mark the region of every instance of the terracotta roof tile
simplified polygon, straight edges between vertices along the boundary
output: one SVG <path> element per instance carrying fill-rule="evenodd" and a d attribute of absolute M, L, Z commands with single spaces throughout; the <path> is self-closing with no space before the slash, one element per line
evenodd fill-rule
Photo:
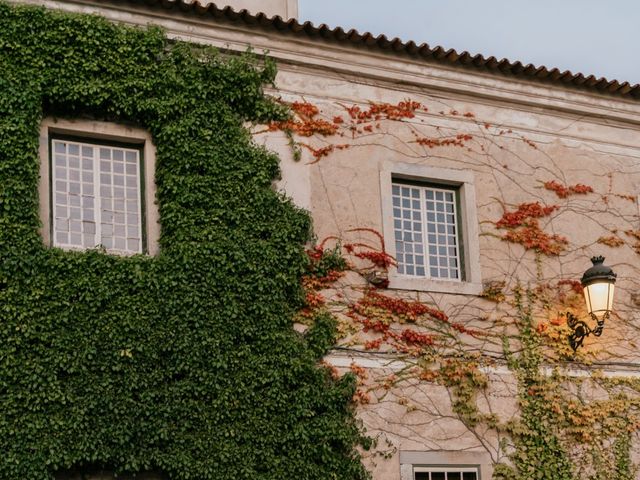
<path fill-rule="evenodd" d="M 390 40 L 384 35 L 373 36 L 370 32 L 361 33 L 353 29 L 346 31 L 342 27 L 331 28 L 324 24 L 316 26 L 309 22 L 300 23 L 294 19 L 284 20 L 279 16 L 269 17 L 263 13 L 253 14 L 244 9 L 237 11 L 229 7 L 220 8 L 213 4 L 203 5 L 195 0 L 107 0 L 113 3 L 130 3 L 146 5 L 151 8 L 160 8 L 171 11 L 178 11 L 210 18 L 216 21 L 223 21 L 243 24 L 254 27 L 258 25 L 262 28 L 299 36 L 314 38 L 319 37 L 327 41 L 343 43 L 391 52 L 401 55 L 481 70 L 490 73 L 511 75 L 515 77 L 574 87 L 628 98 L 640 99 L 640 84 L 631 85 L 627 82 L 620 83 L 616 80 L 610 81 L 603 77 L 597 78 L 592 75 L 586 77 L 581 73 L 575 74 L 567 70 L 563 72 L 556 68 L 550 70 L 543 66 L 537 67 L 531 64 L 523 65 L 520 61 L 512 62 L 507 59 L 498 60 L 492 56 L 487 58 L 479 54 L 472 56 L 467 50 L 460 53 L 453 49 L 446 50 L 439 46 L 431 47 L 425 43 L 418 45 L 412 41 L 404 42 L 396 37 Z"/>

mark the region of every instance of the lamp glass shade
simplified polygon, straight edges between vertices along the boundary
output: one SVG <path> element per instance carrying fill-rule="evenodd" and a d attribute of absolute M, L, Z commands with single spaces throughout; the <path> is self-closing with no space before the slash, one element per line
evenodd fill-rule
<path fill-rule="evenodd" d="M 583 290 L 587 306 L 587 310 L 590 315 L 595 315 L 598 319 L 602 319 L 606 313 L 612 310 L 614 292 L 615 284 L 609 281 L 597 281 L 584 286 Z"/>

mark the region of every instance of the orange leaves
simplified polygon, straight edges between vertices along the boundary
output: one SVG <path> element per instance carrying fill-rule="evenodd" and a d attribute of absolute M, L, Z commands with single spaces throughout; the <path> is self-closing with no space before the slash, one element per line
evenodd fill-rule
<path fill-rule="evenodd" d="M 551 180 L 544 183 L 544 188 L 551 191 L 555 192 L 559 198 L 566 198 L 573 194 L 585 194 L 594 192 L 591 186 L 581 184 L 577 184 L 572 186 L 565 186 L 553 180 Z"/>
<path fill-rule="evenodd" d="M 598 237 L 597 243 L 603 244 L 613 248 L 622 246 L 625 242 L 621 239 L 614 235 L 610 235 L 612 236 L 603 236 L 599 238 Z"/>
<path fill-rule="evenodd" d="M 317 163 L 320 159 L 327 156 L 331 153 L 336 150 L 342 150 L 346 149 L 351 146 L 347 144 L 330 144 L 324 147 L 317 148 L 317 149 L 305 143 L 299 143 L 299 145 L 305 148 L 310 151 L 315 160 L 309 163 L 312 164 Z"/>
<path fill-rule="evenodd" d="M 506 232 L 502 237 L 503 240 L 513 243 L 521 244 L 527 250 L 531 249 L 543 254 L 550 255 L 559 255 L 565 249 L 569 242 L 566 238 L 556 234 L 548 234 L 540 228 L 537 221 L 530 225 L 524 226 L 517 229 Z"/>
<path fill-rule="evenodd" d="M 402 101 L 395 105 L 383 102 L 379 103 L 371 102 L 368 109 L 362 110 L 359 106 L 355 105 L 345 108 L 351 119 L 356 121 L 356 123 L 360 123 L 373 120 L 377 121 L 382 119 L 393 120 L 398 120 L 414 118 L 417 110 L 423 107 L 421 103 L 410 100 Z"/>
<path fill-rule="evenodd" d="M 317 292 L 307 291 L 305 297 L 305 301 L 308 307 L 313 309 L 320 307 L 324 305 L 326 301 L 323 295 Z"/>
<path fill-rule="evenodd" d="M 539 224 L 538 218 L 548 216 L 559 208 L 558 205 L 544 206 L 536 202 L 532 203 L 523 203 L 519 205 L 516 211 L 510 212 L 504 212 L 502 218 L 496 222 L 496 228 L 509 229 L 501 238 L 506 241 L 520 244 L 526 249 L 536 250 L 536 252 L 548 255 L 557 255 L 563 251 L 568 243 L 567 238 L 554 234 L 548 234 L 542 230 Z"/>
<path fill-rule="evenodd" d="M 527 224 L 532 219 L 548 216 L 559 208 L 557 205 L 545 206 L 541 205 L 538 201 L 534 203 L 523 203 L 519 205 L 516 211 L 512 212 L 504 212 L 502 218 L 495 223 L 498 228 L 513 228 Z"/>
<path fill-rule="evenodd" d="M 306 101 L 295 101 L 288 104 L 292 113 L 292 118 L 282 121 L 275 121 L 267 125 L 267 131 L 281 131 L 288 134 L 294 149 L 294 155 L 299 159 L 300 151 L 298 147 L 303 147 L 309 151 L 313 157 L 312 164 L 339 150 L 350 148 L 355 145 L 347 144 L 327 143 L 320 147 L 299 142 L 292 136 L 308 138 L 318 136 L 327 138 L 336 136 L 343 137 L 349 135 L 354 139 L 368 134 L 382 133 L 382 123 L 386 121 L 399 122 L 414 119 L 419 112 L 429 112 L 428 108 L 421 103 L 410 99 L 406 99 L 395 104 L 384 102 L 369 102 L 368 106 L 353 105 L 349 106 L 341 105 L 347 115 L 335 115 L 324 118 L 318 106 Z M 464 147 L 466 143 L 473 139 L 472 135 L 466 134 L 457 134 L 446 137 L 438 137 L 418 136 L 411 127 L 410 131 L 417 137 L 414 142 L 428 148 L 453 146 L 458 147 Z M 475 119 L 475 114 L 467 111 L 463 113 L 456 110 L 451 110 L 447 113 L 441 111 L 441 115 L 459 116 L 469 119 Z M 425 120 L 419 119 L 420 123 Z"/>
<path fill-rule="evenodd" d="M 309 263 L 307 266 L 307 272 L 302 278 L 302 284 L 305 294 L 304 306 L 298 313 L 299 320 L 307 320 L 313 318 L 317 311 L 323 309 L 326 305 L 326 299 L 319 291 L 327 288 L 343 276 L 348 265 L 345 259 L 341 257 L 339 249 L 325 249 L 324 244 L 332 237 L 329 237 L 319 244 L 307 249 L 306 253 L 309 259 Z"/>
<path fill-rule="evenodd" d="M 315 118 L 319 113 L 318 107 L 307 102 L 294 102 L 289 105 L 297 118 L 290 120 L 271 122 L 268 126 L 268 131 L 289 131 L 303 137 L 310 137 L 316 134 L 324 136 L 331 136 L 336 134 L 338 130 L 338 126 L 334 123 Z"/>
<path fill-rule="evenodd" d="M 409 344 L 412 344 L 422 346 L 432 346 L 434 343 L 434 336 L 432 335 L 421 333 L 411 329 L 404 329 L 399 337 L 403 340 Z"/>
<path fill-rule="evenodd" d="M 425 348 L 433 347 L 436 342 L 436 335 L 411 328 L 405 328 L 400 331 L 391 329 L 394 323 L 415 323 L 419 318 L 430 317 L 448 325 L 448 317 L 438 309 L 428 306 L 420 302 L 404 300 L 387 296 L 379 293 L 372 289 L 368 289 L 360 300 L 349 306 L 347 316 L 362 325 L 364 333 L 372 333 L 380 335 L 363 343 L 366 350 L 378 350 L 384 343 L 400 352 L 413 355 L 420 355 Z"/>
<path fill-rule="evenodd" d="M 474 362 L 468 361 L 463 361 L 456 359 L 445 359 L 440 370 L 440 376 L 441 382 L 445 385 L 450 386 L 462 383 L 467 382 L 477 387 L 482 387 L 486 386 L 487 382 L 486 376 L 478 369 L 478 365 Z"/>
<path fill-rule="evenodd" d="M 626 230 L 625 233 L 628 236 L 632 237 L 635 241 L 633 247 L 636 253 L 640 254 L 640 230 Z"/>
<path fill-rule="evenodd" d="M 345 250 L 350 254 L 358 258 L 370 261 L 374 266 L 384 269 L 385 271 L 391 266 L 396 266 L 396 260 L 390 255 L 386 253 L 384 239 L 381 233 L 374 229 L 368 228 L 357 228 L 349 230 L 349 232 L 365 232 L 372 233 L 379 240 L 380 248 L 378 249 L 364 243 L 357 242 L 344 244 Z"/>
<path fill-rule="evenodd" d="M 448 322 L 448 316 L 443 312 L 418 301 L 409 301 L 384 295 L 369 288 L 363 297 L 353 305 L 352 311 L 367 316 L 371 308 L 383 310 L 407 322 L 415 322 L 419 317 L 427 315 L 442 322 Z"/>
<path fill-rule="evenodd" d="M 360 243 L 349 243 L 344 245 L 345 250 L 349 253 L 359 258 L 369 260 L 374 265 L 385 269 L 393 265 L 397 265 L 394 258 L 385 252 L 381 251 L 376 251 L 372 249 L 368 245 Z"/>
<path fill-rule="evenodd" d="M 444 138 L 440 138 L 418 137 L 414 142 L 429 148 L 441 147 L 446 146 L 451 146 L 464 147 L 465 143 L 473 139 L 473 136 L 468 134 L 459 134 L 453 137 Z"/>
<path fill-rule="evenodd" d="M 319 108 L 311 103 L 305 102 L 292 102 L 290 105 L 291 109 L 298 115 L 302 117 L 309 118 L 313 117 L 319 113 Z"/>
<path fill-rule="evenodd" d="M 310 137 L 316 134 L 324 136 L 329 136 L 334 135 L 337 131 L 338 127 L 334 124 L 321 119 L 313 120 L 312 118 L 307 120 L 289 120 L 285 121 L 271 122 L 268 126 L 269 131 L 290 131 L 304 137 Z"/>
<path fill-rule="evenodd" d="M 350 366 L 350 371 L 356 376 L 357 384 L 357 388 L 354 394 L 353 399 L 354 403 L 366 404 L 370 403 L 371 399 L 369 393 L 364 389 L 366 382 L 368 379 L 368 374 L 367 370 L 363 367 L 352 362 Z"/>

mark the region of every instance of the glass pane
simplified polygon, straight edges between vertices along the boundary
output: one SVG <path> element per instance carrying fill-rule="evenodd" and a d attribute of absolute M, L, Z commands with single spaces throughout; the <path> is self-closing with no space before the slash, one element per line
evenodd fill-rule
<path fill-rule="evenodd" d="M 107 248 L 113 248 L 134 253 L 141 251 L 141 235 L 142 229 L 140 212 L 139 167 L 138 163 L 139 155 L 137 151 L 127 150 L 120 148 L 113 148 L 101 147 L 101 173 L 100 177 L 101 189 L 101 222 L 103 243 Z M 106 237 L 110 238 L 111 247 L 108 247 L 104 241 Z M 125 166 L 125 160 L 132 163 Z"/>
<path fill-rule="evenodd" d="M 423 255 L 405 255 L 402 259 L 402 271 L 406 274 L 448 279 L 458 279 L 459 257 L 457 242 L 455 191 L 447 188 L 427 187 L 418 187 L 392 184 L 392 194 L 394 225 L 394 234 L 396 242 L 396 251 L 406 253 L 423 253 L 426 246 L 431 255 L 427 266 Z M 424 239 L 423 230 L 428 234 Z"/>

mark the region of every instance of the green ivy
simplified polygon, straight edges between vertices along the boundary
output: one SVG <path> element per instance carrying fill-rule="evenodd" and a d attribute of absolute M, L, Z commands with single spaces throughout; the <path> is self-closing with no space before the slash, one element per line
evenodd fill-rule
<path fill-rule="evenodd" d="M 519 286 L 515 291 L 515 306 L 517 310 L 517 324 L 519 331 L 519 352 L 517 356 L 512 353 L 508 341 L 504 341 L 504 348 L 510 370 L 514 372 L 518 383 L 520 418 L 518 422 L 509 429 L 513 440 L 513 450 L 510 454 L 511 465 L 500 464 L 495 467 L 494 478 L 504 480 L 575 480 L 572 463 L 560 438 L 560 428 L 551 407 L 543 394 L 545 389 L 553 388 L 553 384 L 541 370 L 542 356 L 539 336 L 534 328 L 532 306 L 534 302 L 531 291 L 527 290 L 525 299 L 522 290 Z"/>
<path fill-rule="evenodd" d="M 98 17 L 65 14 L 32 7 L 15 7 L 0 3 L 0 412 L 0 479 L 52 479 L 55 472 L 106 469 L 118 472 L 160 471 L 173 479 L 358 479 L 367 477 L 355 448 L 361 439 L 350 402 L 355 387 L 351 376 L 337 381 L 316 363 L 330 343 L 332 323 L 324 320 L 304 338 L 291 329 L 292 315 L 302 302 L 300 282 L 307 260 L 302 248 L 310 233 L 310 217 L 270 187 L 278 172 L 278 158 L 252 143 L 243 122 L 285 118 L 283 108 L 263 96 L 263 85 L 274 81 L 274 63 L 248 55 L 224 58 L 210 49 L 168 40 L 160 30 L 118 26 Z M 72 252 L 44 246 L 38 228 L 39 127 L 44 116 L 99 119 L 141 126 L 149 131 L 157 148 L 156 183 L 162 230 L 159 256 L 117 257 L 100 251 Z"/>

